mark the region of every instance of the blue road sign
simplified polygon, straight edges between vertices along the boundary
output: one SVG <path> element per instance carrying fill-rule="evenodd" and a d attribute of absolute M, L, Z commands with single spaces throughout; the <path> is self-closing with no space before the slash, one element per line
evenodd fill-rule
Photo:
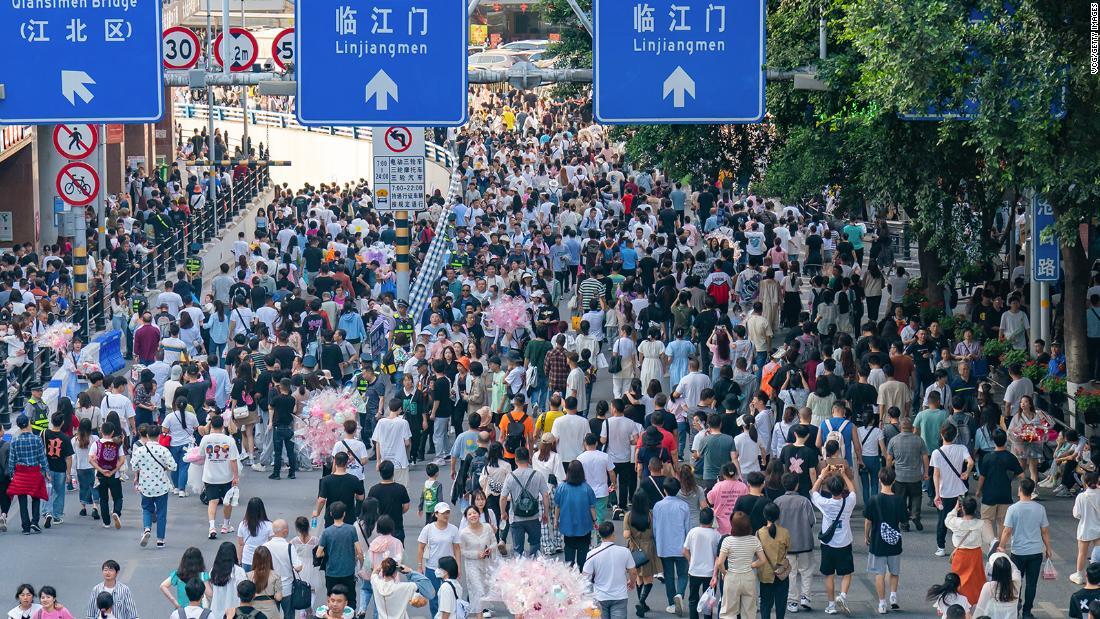
<path fill-rule="evenodd" d="M 765 113 L 765 30 L 766 0 L 593 0 L 594 29 L 594 115 L 599 122 L 608 124 L 749 123 L 761 121 Z"/>
<path fill-rule="evenodd" d="M 70 2 L 50 2 L 35 0 L 11 0 L 0 5 L 0 55 L 5 61 L 0 70 L 0 84 L 5 85 L 5 97 L 0 100 L 0 124 L 44 124 L 77 122 L 136 123 L 155 122 L 163 116 L 164 94 L 161 51 L 161 0 L 85 0 Z"/>
<path fill-rule="evenodd" d="M 1055 216 L 1052 205 L 1036 194 L 1031 200 L 1032 234 L 1031 244 L 1032 252 L 1032 280 L 1042 282 L 1055 282 L 1059 280 L 1060 274 L 1060 251 L 1058 238 L 1054 231 Z"/>
<path fill-rule="evenodd" d="M 365 3 L 346 0 L 313 0 L 295 3 L 297 82 L 296 114 L 300 123 L 308 125 L 354 125 L 459 126 L 467 121 L 467 7 L 464 0 L 429 2 L 413 0 L 371 0 Z"/>

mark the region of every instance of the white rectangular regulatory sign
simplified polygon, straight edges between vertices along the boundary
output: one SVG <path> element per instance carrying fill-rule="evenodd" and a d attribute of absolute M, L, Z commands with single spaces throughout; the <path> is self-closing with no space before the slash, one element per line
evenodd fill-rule
<path fill-rule="evenodd" d="M 414 127 L 394 126 L 373 128 L 373 169 L 374 207 L 380 211 L 419 211 L 425 209 L 425 146 L 424 129 Z"/>

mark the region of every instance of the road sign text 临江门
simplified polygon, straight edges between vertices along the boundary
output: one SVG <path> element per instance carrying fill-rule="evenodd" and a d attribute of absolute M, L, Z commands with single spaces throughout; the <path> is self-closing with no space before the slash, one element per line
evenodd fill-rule
<path fill-rule="evenodd" d="M 6 95 L 0 101 L 0 123 L 43 124 L 74 122 L 155 122 L 163 116 L 164 98 L 161 50 L 161 2 L 157 0 L 11 0 L 0 5 L 0 55 L 8 60 L 8 67 L 0 76 Z"/>
<path fill-rule="evenodd" d="M 593 0 L 594 112 L 597 120 L 607 124 L 730 123 L 760 122 L 764 115 L 765 0 L 655 0 L 645 1 Z"/>
<path fill-rule="evenodd" d="M 295 48 L 297 67 L 297 113 L 300 123 L 310 125 L 361 125 L 458 126 L 465 123 L 467 114 L 466 30 L 467 8 L 464 0 L 449 0 L 427 3 L 414 0 L 378 0 L 364 4 L 340 0 L 312 0 L 296 3 Z"/>

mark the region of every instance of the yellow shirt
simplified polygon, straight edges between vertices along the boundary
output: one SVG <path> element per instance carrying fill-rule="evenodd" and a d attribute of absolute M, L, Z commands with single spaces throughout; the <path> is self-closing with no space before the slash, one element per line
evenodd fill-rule
<path fill-rule="evenodd" d="M 536 430 L 540 437 L 542 433 L 551 432 L 555 421 L 564 415 L 564 411 L 558 410 L 550 410 L 540 416 L 536 424 Z"/>

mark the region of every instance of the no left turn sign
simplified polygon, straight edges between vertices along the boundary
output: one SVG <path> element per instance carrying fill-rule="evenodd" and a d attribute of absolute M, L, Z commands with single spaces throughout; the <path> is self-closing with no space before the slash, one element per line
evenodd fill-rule
<path fill-rule="evenodd" d="M 412 146 L 413 142 L 412 136 L 410 130 L 406 127 L 398 126 L 400 127 L 389 127 L 386 131 L 384 136 L 385 146 L 395 153 L 401 153 L 407 150 Z"/>
<path fill-rule="evenodd" d="M 90 166 L 82 162 L 71 162 L 63 167 L 58 174 L 55 185 L 59 196 L 73 206 L 84 206 L 94 201 L 99 191 L 99 179 L 94 169 Z"/>
<path fill-rule="evenodd" d="M 98 143 L 98 133 L 93 125 L 80 123 L 56 124 L 53 134 L 53 143 L 58 153 L 69 159 L 77 160 L 86 158 L 93 152 Z"/>

